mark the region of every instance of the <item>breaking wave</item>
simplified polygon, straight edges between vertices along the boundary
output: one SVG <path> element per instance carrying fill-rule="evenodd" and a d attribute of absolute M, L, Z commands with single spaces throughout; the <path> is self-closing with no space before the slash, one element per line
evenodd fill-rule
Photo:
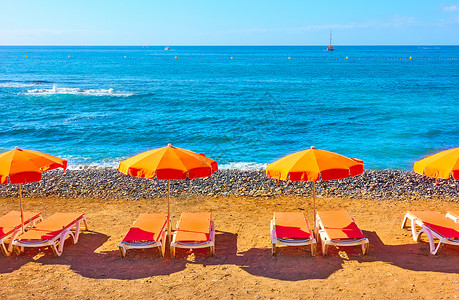
<path fill-rule="evenodd" d="M 28 90 L 22 94 L 27 95 L 74 95 L 97 96 L 106 96 L 125 97 L 132 96 L 132 93 L 126 93 L 114 90 L 113 88 L 105 89 L 91 89 L 69 88 L 59 88 L 54 84 L 53 87 L 49 89 L 36 89 Z"/>
<path fill-rule="evenodd" d="M 233 162 L 231 163 L 223 164 L 218 166 L 220 170 L 234 170 L 249 171 L 256 170 L 265 169 L 268 164 L 266 163 L 245 162 Z"/>
<path fill-rule="evenodd" d="M 0 81 L 0 87 L 3 88 L 22 88 L 35 86 L 35 84 L 30 82 L 29 83 L 10 81 Z"/>

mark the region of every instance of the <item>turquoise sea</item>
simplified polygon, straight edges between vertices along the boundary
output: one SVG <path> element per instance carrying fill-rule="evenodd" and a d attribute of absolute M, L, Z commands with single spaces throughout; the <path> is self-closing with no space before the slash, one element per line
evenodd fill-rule
<path fill-rule="evenodd" d="M 16 146 L 45 152 L 68 159 L 70 167 L 85 165 L 117 166 L 120 160 L 153 148 L 172 145 L 203 153 L 219 162 L 222 168 L 259 168 L 285 155 L 313 146 L 364 160 L 366 169 L 388 169 L 411 170 L 413 162 L 443 149 L 459 147 L 459 46 L 335 46 L 335 52 L 325 52 L 326 46 L 246 47 L 173 47 L 168 52 L 162 47 L 26 47 L 4 46 L 0 48 L 0 152 L 11 150 Z"/>

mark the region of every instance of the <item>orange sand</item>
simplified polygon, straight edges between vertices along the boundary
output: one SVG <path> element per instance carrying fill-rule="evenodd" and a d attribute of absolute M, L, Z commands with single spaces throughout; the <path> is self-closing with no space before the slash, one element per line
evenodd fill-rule
<path fill-rule="evenodd" d="M 44 251 L 29 249 L 19 257 L 0 257 L 0 298 L 11 299 L 71 298 L 76 299 L 145 298 L 176 299 L 202 298 L 219 299 L 275 299 L 328 298 L 349 299 L 353 298 L 374 299 L 450 299 L 459 298 L 459 248 L 447 245 L 442 248 L 438 256 L 429 255 L 427 242 L 416 243 L 412 240 L 410 231 L 399 228 L 406 210 L 435 210 L 443 212 L 458 208 L 456 203 L 417 201 L 406 202 L 339 199 L 318 199 L 318 209 L 347 209 L 370 240 L 370 254 L 362 257 L 359 246 L 342 249 L 331 248 L 328 256 L 311 257 L 306 248 L 279 248 L 277 257 L 271 257 L 269 225 L 273 211 L 288 211 L 304 209 L 312 221 L 311 198 L 290 196 L 277 198 L 209 197 L 173 198 L 171 203 L 173 228 L 182 211 L 212 211 L 216 224 L 216 257 L 209 257 L 207 249 L 192 251 L 177 249 L 177 259 L 171 259 L 167 250 L 165 259 L 160 259 L 157 250 L 142 251 L 130 250 L 124 260 L 119 254 L 118 244 L 140 212 L 165 212 L 167 207 L 164 199 L 146 200 L 124 200 L 32 198 L 24 199 L 25 209 L 41 211 L 45 217 L 55 212 L 70 211 L 84 211 L 91 231 L 82 234 L 77 244 L 66 243 L 62 257 L 55 258 L 49 248 Z M 1 199 L 0 215 L 19 207 L 18 199 Z"/>

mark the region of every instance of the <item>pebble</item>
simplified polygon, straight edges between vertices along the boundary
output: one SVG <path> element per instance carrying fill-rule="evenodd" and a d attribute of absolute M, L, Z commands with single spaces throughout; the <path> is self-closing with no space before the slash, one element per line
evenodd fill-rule
<path fill-rule="evenodd" d="M 106 199 L 150 199 L 167 196 L 167 181 L 126 176 L 114 168 L 102 167 L 85 167 L 77 170 L 67 170 L 64 175 L 59 169 L 45 172 L 41 181 L 27 184 L 23 196 L 29 197 L 99 198 Z M 316 182 L 316 196 L 321 197 L 358 198 L 381 200 L 393 200 L 438 199 L 454 202 L 459 202 L 459 186 L 454 179 L 445 180 L 439 179 L 436 186 L 435 179 L 419 175 L 411 171 L 385 170 L 365 170 L 363 174 L 349 178 L 337 180 Z M 171 181 L 171 195 L 175 197 L 204 196 L 212 197 L 225 196 L 267 197 L 287 195 L 292 195 L 312 197 L 312 182 L 301 182 L 279 181 L 267 177 L 263 170 L 242 171 L 238 170 L 219 170 L 211 178 L 203 178 Z M 10 184 L 0 185 L 0 198 L 18 197 L 18 186 Z"/>

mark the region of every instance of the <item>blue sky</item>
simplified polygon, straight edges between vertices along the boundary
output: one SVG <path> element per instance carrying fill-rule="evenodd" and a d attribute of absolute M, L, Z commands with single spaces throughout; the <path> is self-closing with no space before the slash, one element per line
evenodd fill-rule
<path fill-rule="evenodd" d="M 323 45 L 328 43 L 329 31 L 333 30 L 333 44 L 338 45 L 459 45 L 459 1 L 420 0 L 416 1 L 391 0 L 381 1 L 336 1 L 326 0 L 318 1 L 298 0 L 274 1 L 270 0 L 260 1 L 241 0 L 225 1 L 176 1 L 135 0 L 131 1 L 81 0 L 77 1 L 31 0 L 0 0 L 0 45 L 219 45 Z"/>

